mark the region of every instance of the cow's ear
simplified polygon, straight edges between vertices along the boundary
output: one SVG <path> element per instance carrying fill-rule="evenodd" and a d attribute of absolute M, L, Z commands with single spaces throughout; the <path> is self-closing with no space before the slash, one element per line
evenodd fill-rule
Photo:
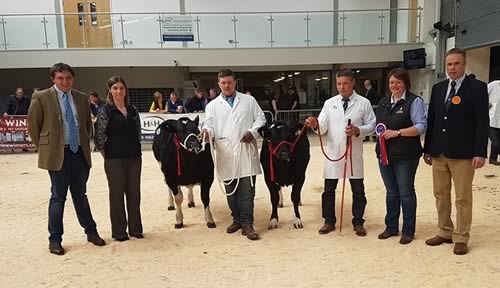
<path fill-rule="evenodd" d="M 199 116 L 196 116 L 196 119 L 195 117 L 194 121 L 197 127 L 198 125 L 199 127 Z"/>
<path fill-rule="evenodd" d="M 176 132 L 177 120 L 169 119 L 170 120 L 166 120 L 161 124 L 164 126 L 167 131 L 172 132 Z"/>
<path fill-rule="evenodd" d="M 258 129 L 258 133 L 265 139 L 266 139 L 270 138 L 271 134 L 271 133 L 268 127 L 266 126 L 264 126 Z"/>

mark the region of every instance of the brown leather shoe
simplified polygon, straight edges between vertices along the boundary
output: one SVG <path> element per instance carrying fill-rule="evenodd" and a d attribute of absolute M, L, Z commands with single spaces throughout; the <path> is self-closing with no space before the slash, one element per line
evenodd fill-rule
<path fill-rule="evenodd" d="M 97 246 L 103 246 L 105 245 L 105 241 L 101 238 L 97 232 L 94 234 L 88 234 L 87 237 L 88 242 L 90 242 Z"/>
<path fill-rule="evenodd" d="M 390 232 L 386 230 L 383 231 L 383 232 L 378 235 L 378 239 L 381 239 L 382 240 L 390 238 L 391 237 L 396 236 L 398 235 L 397 231 L 396 233 Z"/>
<path fill-rule="evenodd" d="M 430 246 L 436 246 L 440 245 L 444 243 L 448 243 L 448 244 L 452 243 L 452 239 L 447 239 L 440 236 L 436 236 L 432 238 L 426 240 L 425 243 Z"/>
<path fill-rule="evenodd" d="M 467 254 L 468 250 L 467 245 L 466 243 L 461 243 L 459 242 L 455 244 L 454 249 L 453 251 L 455 255 L 463 255 Z"/>
<path fill-rule="evenodd" d="M 411 243 L 414 238 L 413 236 L 403 235 L 402 235 L 399 242 L 400 244 L 405 245 Z"/>
<path fill-rule="evenodd" d="M 326 224 L 326 223 L 319 229 L 318 233 L 321 235 L 325 235 L 335 230 L 335 225 L 330 224 Z"/>
<path fill-rule="evenodd" d="M 253 227 L 253 225 L 243 225 L 242 228 L 242 235 L 246 236 L 249 240 L 259 240 L 260 238 L 258 234 L 256 232 Z"/>
<path fill-rule="evenodd" d="M 234 222 L 229 226 L 228 225 L 226 232 L 230 234 L 237 232 L 238 230 L 242 228 L 242 225 L 240 223 Z"/>
<path fill-rule="evenodd" d="M 355 232 L 357 236 L 363 237 L 367 235 L 367 233 L 364 227 L 363 228 L 363 224 L 356 224 L 353 229 Z"/>

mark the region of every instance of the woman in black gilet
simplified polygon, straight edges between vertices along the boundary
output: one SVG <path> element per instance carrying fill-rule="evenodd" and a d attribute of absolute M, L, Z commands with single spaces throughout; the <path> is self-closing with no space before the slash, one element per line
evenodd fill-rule
<path fill-rule="evenodd" d="M 398 235 L 399 228 L 400 209 L 403 213 L 402 235 L 399 243 L 408 244 L 413 240 L 415 232 L 416 212 L 417 203 L 414 182 L 419 160 L 422 155 L 422 149 L 420 135 L 424 133 L 427 125 L 425 108 L 422 98 L 410 92 L 410 80 L 407 70 L 400 68 L 395 68 L 388 75 L 389 89 L 392 94 L 381 99 L 376 110 L 377 125 L 376 130 L 378 137 L 376 148 L 380 171 L 386 190 L 386 207 L 387 211 L 385 219 L 386 228 L 377 238 L 384 239 Z"/>

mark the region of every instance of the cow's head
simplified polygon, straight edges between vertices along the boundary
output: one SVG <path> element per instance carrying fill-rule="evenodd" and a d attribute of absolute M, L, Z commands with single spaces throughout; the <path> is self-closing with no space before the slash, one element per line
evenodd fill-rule
<path fill-rule="evenodd" d="M 177 136 L 181 145 L 187 150 L 191 152 L 198 153 L 201 151 L 202 147 L 199 136 L 200 132 L 199 127 L 199 117 L 197 116 L 193 121 L 187 117 L 182 117 L 177 120 L 167 120 L 166 126 L 169 131 L 174 132 Z"/>
<path fill-rule="evenodd" d="M 259 132 L 264 139 L 264 141 L 271 144 L 270 147 L 274 150 L 273 155 L 279 159 L 285 161 L 290 161 L 292 154 L 292 149 L 291 145 L 295 140 L 298 134 L 299 130 L 299 124 L 294 121 L 290 121 L 286 122 L 282 121 L 274 121 L 270 126 L 266 126 L 259 129 Z"/>

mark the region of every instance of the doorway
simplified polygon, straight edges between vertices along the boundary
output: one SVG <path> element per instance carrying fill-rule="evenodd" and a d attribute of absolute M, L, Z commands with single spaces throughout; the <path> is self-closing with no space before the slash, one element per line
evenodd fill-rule
<path fill-rule="evenodd" d="M 110 5 L 109 0 L 63 0 L 63 7 L 64 13 L 70 14 L 64 16 L 64 22 L 66 34 L 67 48 L 112 48 L 112 24 L 110 12 Z"/>

